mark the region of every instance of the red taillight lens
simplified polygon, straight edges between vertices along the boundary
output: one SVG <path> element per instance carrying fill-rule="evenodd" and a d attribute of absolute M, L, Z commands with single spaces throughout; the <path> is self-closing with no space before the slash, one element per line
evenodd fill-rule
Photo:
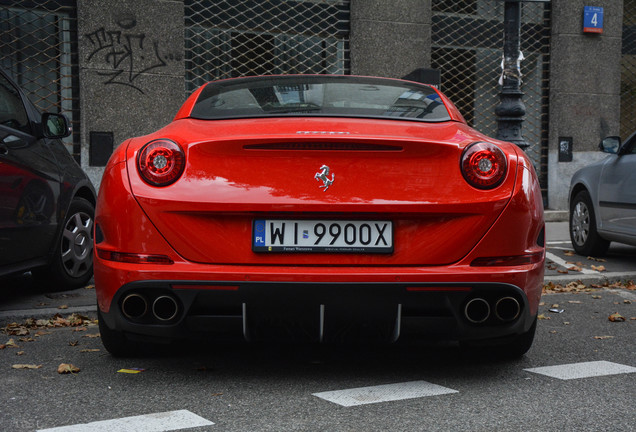
<path fill-rule="evenodd" d="M 166 186 L 175 182 L 182 175 L 185 165 L 185 155 L 182 149 L 179 145 L 172 141 L 164 139 L 148 142 L 138 154 L 137 163 L 138 170 L 143 180 L 152 185 L 157 186 Z"/>
<path fill-rule="evenodd" d="M 125 263 L 140 264 L 156 264 L 169 265 L 174 263 L 169 257 L 162 255 L 154 255 L 140 254 L 116 252 L 97 248 L 97 256 L 100 258 L 105 260 Z"/>
<path fill-rule="evenodd" d="M 499 148 L 493 144 L 485 142 L 477 142 L 467 147 L 462 154 L 461 163 L 461 170 L 464 177 L 469 184 L 479 189 L 491 189 L 499 185 L 505 177 L 507 169 L 507 163 L 505 154 Z"/>
<path fill-rule="evenodd" d="M 523 255 L 513 256 L 487 257 L 477 258 L 471 262 L 471 266 L 476 267 L 503 266 L 519 266 L 540 263 L 544 258 L 544 251 L 540 251 L 531 253 Z"/>

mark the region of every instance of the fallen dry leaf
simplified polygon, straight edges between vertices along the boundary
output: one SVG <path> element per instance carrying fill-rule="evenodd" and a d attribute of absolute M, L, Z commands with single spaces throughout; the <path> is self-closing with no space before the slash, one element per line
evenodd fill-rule
<path fill-rule="evenodd" d="M 564 253 L 564 255 L 569 256 L 574 256 L 576 255 L 574 251 L 570 250 L 565 250 Z"/>
<path fill-rule="evenodd" d="M 82 353 L 94 352 L 98 352 L 101 350 L 99 349 L 83 349 L 79 351 Z"/>
<path fill-rule="evenodd" d="M 98 338 L 100 337 L 100 333 L 96 333 L 92 334 L 86 334 L 81 337 L 90 338 Z"/>
<path fill-rule="evenodd" d="M 74 347 L 78 345 L 79 343 L 79 341 L 69 341 L 69 346 Z"/>
<path fill-rule="evenodd" d="M 70 364 L 63 363 L 58 366 L 58 371 L 57 369 L 58 374 L 72 374 L 80 372 L 80 368 L 77 367 L 71 364 Z"/>
<path fill-rule="evenodd" d="M 599 266 L 591 265 L 592 270 L 594 270 L 600 272 L 606 271 L 606 268 L 602 265 Z"/>
<path fill-rule="evenodd" d="M 581 301 L 573 300 L 567 302 L 570 304 L 581 304 Z"/>
<path fill-rule="evenodd" d="M 61 305 L 57 307 L 59 308 L 57 309 L 59 309 L 63 310 L 68 309 L 68 305 Z"/>
<path fill-rule="evenodd" d="M 614 336 L 605 335 L 603 336 L 594 336 L 594 340 L 595 339 L 601 340 L 614 338 Z"/>
<path fill-rule="evenodd" d="M 18 351 L 16 354 L 16 355 L 21 356 L 25 354 L 25 351 Z"/>
<path fill-rule="evenodd" d="M 626 321 L 625 317 L 624 317 L 617 312 L 608 317 L 609 321 L 614 322 L 622 322 Z"/>
<path fill-rule="evenodd" d="M 73 329 L 73 332 L 77 332 L 86 331 L 88 330 L 87 327 L 77 327 Z"/>
<path fill-rule="evenodd" d="M 42 366 L 43 365 L 25 364 L 16 364 L 12 365 L 13 370 L 14 369 L 40 369 Z"/>
<path fill-rule="evenodd" d="M 15 342 L 13 339 L 10 339 L 4 344 L 6 348 L 19 348 L 19 347 Z"/>
<path fill-rule="evenodd" d="M 588 260 L 592 260 L 598 262 L 606 262 L 606 260 L 601 258 L 591 257 L 593 256 L 588 256 L 587 258 Z"/>
<path fill-rule="evenodd" d="M 573 267 L 569 267 L 568 270 L 573 271 L 580 272 L 582 271 L 581 267 L 577 266 L 571 266 Z"/>
<path fill-rule="evenodd" d="M 540 320 L 550 320 L 550 317 L 546 317 L 545 315 L 541 314 L 540 314 L 536 317 Z"/>

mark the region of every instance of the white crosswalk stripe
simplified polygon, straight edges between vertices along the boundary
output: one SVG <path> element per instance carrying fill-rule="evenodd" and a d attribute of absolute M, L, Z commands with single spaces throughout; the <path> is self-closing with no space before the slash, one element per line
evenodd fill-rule
<path fill-rule="evenodd" d="M 187 410 L 174 411 L 150 414 L 95 422 L 90 423 L 44 429 L 39 430 L 36 432 L 147 432 L 165 432 L 204 426 L 215 424 Z"/>
<path fill-rule="evenodd" d="M 315 396 L 342 406 L 348 407 L 353 406 L 383 402 L 393 401 L 454 393 L 458 393 L 458 391 L 424 381 L 413 381 L 409 382 L 365 387 L 343 390 L 322 392 L 312 394 Z"/>
<path fill-rule="evenodd" d="M 554 366 L 550 366 L 524 369 L 526 371 L 544 375 L 554 378 L 565 380 L 577 379 L 629 373 L 636 373 L 636 368 L 606 361 L 595 361 L 591 362 L 586 362 Z"/>

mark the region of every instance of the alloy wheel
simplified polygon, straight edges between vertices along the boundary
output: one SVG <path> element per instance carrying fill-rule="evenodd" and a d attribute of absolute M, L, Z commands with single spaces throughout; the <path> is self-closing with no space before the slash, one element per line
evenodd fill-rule
<path fill-rule="evenodd" d="M 93 244 L 92 237 L 93 221 L 90 215 L 84 212 L 77 212 L 70 217 L 66 224 L 62 235 L 61 254 L 61 258 L 63 266 L 69 276 L 74 277 L 80 277 L 91 269 Z"/>
<path fill-rule="evenodd" d="M 585 203 L 580 200 L 575 206 L 573 211 L 571 228 L 574 241 L 577 245 L 582 246 L 586 243 L 590 232 L 590 215 L 589 210 Z"/>

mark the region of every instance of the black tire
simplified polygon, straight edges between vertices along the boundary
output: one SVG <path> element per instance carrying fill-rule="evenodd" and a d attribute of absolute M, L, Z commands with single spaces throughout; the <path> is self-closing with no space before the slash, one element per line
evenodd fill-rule
<path fill-rule="evenodd" d="M 95 210 L 91 202 L 78 197 L 73 199 L 64 220 L 61 235 L 55 247 L 53 259 L 47 268 L 35 270 L 33 274 L 44 283 L 54 288 L 68 290 L 83 287 L 89 282 L 93 274 L 93 225 Z"/>
<path fill-rule="evenodd" d="M 472 355 L 482 356 L 489 358 L 512 360 L 522 357 L 531 347 L 533 343 L 536 331 L 537 323 L 538 320 L 536 316 L 533 323 L 528 331 L 517 336 L 513 339 L 504 343 L 494 342 L 495 341 L 467 342 L 461 344 L 462 350 Z"/>
<path fill-rule="evenodd" d="M 611 242 L 600 237 L 597 231 L 596 217 L 590 196 L 587 190 L 581 190 L 575 196 L 570 205 L 569 230 L 571 241 L 574 249 L 579 255 L 588 256 L 601 256 L 605 254 Z"/>
<path fill-rule="evenodd" d="M 102 344 L 111 355 L 115 357 L 131 357 L 139 354 L 138 346 L 131 343 L 126 337 L 124 333 L 116 330 L 110 329 L 105 322 L 98 305 L 97 311 L 98 323 Z"/>
<path fill-rule="evenodd" d="M 536 316 L 535 319 L 529 330 L 522 334 L 516 337 L 513 341 L 496 346 L 496 350 L 500 357 L 503 357 L 511 359 L 515 359 L 524 355 L 531 347 L 533 343 L 536 331 L 538 318 Z"/>

